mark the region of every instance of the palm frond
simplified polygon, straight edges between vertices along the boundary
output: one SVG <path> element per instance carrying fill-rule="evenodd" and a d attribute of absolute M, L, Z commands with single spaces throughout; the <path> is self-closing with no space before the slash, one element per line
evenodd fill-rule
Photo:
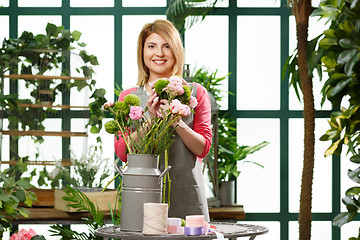
<path fill-rule="evenodd" d="M 192 27 L 196 22 L 204 20 L 204 19 L 209 12 L 213 10 L 218 0 L 213 1 L 205 0 L 174 0 L 167 9 L 166 14 L 168 20 L 172 21 L 175 27 L 181 32 Z M 185 22 L 188 16 L 189 18 L 187 23 L 185 27 Z"/>

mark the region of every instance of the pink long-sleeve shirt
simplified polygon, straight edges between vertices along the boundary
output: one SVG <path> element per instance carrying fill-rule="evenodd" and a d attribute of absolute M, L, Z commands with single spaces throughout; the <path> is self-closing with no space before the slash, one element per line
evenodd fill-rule
<path fill-rule="evenodd" d="M 193 130 L 198 133 L 203 137 L 205 145 L 203 150 L 201 154 L 196 157 L 200 160 L 205 157 L 208 153 L 210 149 L 212 141 L 211 118 L 211 105 L 210 101 L 209 96 L 206 89 L 198 83 L 193 83 L 197 85 L 197 98 L 198 104 L 195 109 L 193 124 Z M 127 160 L 127 156 L 126 145 L 124 140 L 119 133 L 119 141 L 115 136 L 114 148 L 115 146 L 115 154 L 119 157 L 121 161 L 126 162 Z M 121 91 L 119 98 L 119 101 L 123 101 L 124 97 L 132 92 L 136 91 L 136 87 Z"/>

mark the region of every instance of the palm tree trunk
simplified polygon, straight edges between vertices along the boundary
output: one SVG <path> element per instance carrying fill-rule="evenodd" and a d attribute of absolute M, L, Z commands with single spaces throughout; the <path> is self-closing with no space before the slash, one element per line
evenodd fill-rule
<path fill-rule="evenodd" d="M 300 207 L 298 219 L 299 225 L 299 240 L 307 240 L 311 239 L 311 227 L 312 215 L 311 211 L 312 191 L 312 186 L 314 163 L 314 150 L 315 140 L 314 136 L 315 124 L 315 118 L 314 99 L 312 89 L 312 77 L 309 75 L 307 61 L 307 52 L 306 54 L 308 31 L 308 23 L 311 10 L 311 0 L 295 0 L 293 3 L 293 10 L 296 20 L 297 33 L 298 61 L 299 71 L 304 104 L 303 116 L 304 120 L 304 156 L 302 178 L 300 200 Z"/>

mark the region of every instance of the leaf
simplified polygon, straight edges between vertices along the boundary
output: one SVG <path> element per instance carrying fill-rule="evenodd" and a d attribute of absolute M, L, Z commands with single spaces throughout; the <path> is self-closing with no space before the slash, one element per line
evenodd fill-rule
<path fill-rule="evenodd" d="M 353 214 L 355 213 L 343 212 L 345 213 L 341 213 L 336 216 L 333 221 L 333 225 L 339 227 L 340 227 L 346 223 L 350 222 L 354 217 L 356 214 L 357 213 Z"/>
<path fill-rule="evenodd" d="M 360 187 L 352 187 L 348 189 L 345 194 L 349 196 L 358 196 L 360 193 Z"/>
<path fill-rule="evenodd" d="M 357 183 L 360 183 L 360 179 L 359 177 L 360 171 L 360 167 L 354 170 L 348 170 L 348 177 L 353 181 Z"/>
<path fill-rule="evenodd" d="M 337 140 L 336 142 L 332 143 L 332 145 L 326 150 L 324 155 L 326 156 L 324 157 L 327 157 L 334 154 L 334 153 L 338 147 L 340 142 L 341 142 L 341 139 Z"/>
<path fill-rule="evenodd" d="M 337 59 L 337 62 L 340 64 L 344 64 L 351 60 L 357 52 L 357 49 L 353 49 L 349 50 L 346 50 L 340 53 Z"/>
<path fill-rule="evenodd" d="M 33 188 L 34 186 L 31 184 L 30 183 L 28 180 L 22 178 L 20 179 L 16 182 L 16 185 L 25 189 Z"/>
<path fill-rule="evenodd" d="M 323 38 L 319 43 L 320 47 L 325 48 L 325 49 L 330 47 L 332 46 L 336 46 L 337 44 L 337 40 L 334 38 Z"/>
<path fill-rule="evenodd" d="M 36 235 L 32 237 L 31 240 L 46 240 L 44 236 L 42 235 Z"/>
<path fill-rule="evenodd" d="M 78 41 L 80 38 L 82 34 L 82 33 L 76 30 L 74 30 L 71 34 L 75 41 Z"/>
<path fill-rule="evenodd" d="M 358 64 L 360 57 L 359 58 L 359 53 L 357 53 L 352 59 L 345 64 L 345 68 L 344 68 L 346 75 L 351 76 L 353 74 L 354 70 L 355 69 L 353 69 L 357 62 Z"/>
<path fill-rule="evenodd" d="M 339 45 L 344 48 L 356 49 L 358 48 L 357 44 L 355 44 L 351 39 L 345 38 L 343 38 L 339 40 Z"/>
<path fill-rule="evenodd" d="M 351 162 L 356 163 L 360 163 L 360 155 L 358 154 L 353 156 L 350 158 L 350 160 Z"/>
<path fill-rule="evenodd" d="M 50 36 L 57 37 L 58 35 L 58 29 L 56 25 L 49 23 L 48 23 L 46 27 L 46 30 L 47 36 L 52 37 Z"/>
<path fill-rule="evenodd" d="M 339 93 L 351 82 L 352 78 L 347 78 L 341 81 L 337 84 L 336 85 L 334 88 L 332 88 L 330 95 L 330 97 L 333 97 Z"/>

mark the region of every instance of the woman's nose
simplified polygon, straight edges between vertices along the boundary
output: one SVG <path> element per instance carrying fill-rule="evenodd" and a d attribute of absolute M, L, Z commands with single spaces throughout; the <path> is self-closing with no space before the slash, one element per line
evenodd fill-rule
<path fill-rule="evenodd" d="M 164 56 L 164 53 L 162 48 L 160 47 L 158 48 L 157 49 L 156 55 L 159 56 Z"/>

